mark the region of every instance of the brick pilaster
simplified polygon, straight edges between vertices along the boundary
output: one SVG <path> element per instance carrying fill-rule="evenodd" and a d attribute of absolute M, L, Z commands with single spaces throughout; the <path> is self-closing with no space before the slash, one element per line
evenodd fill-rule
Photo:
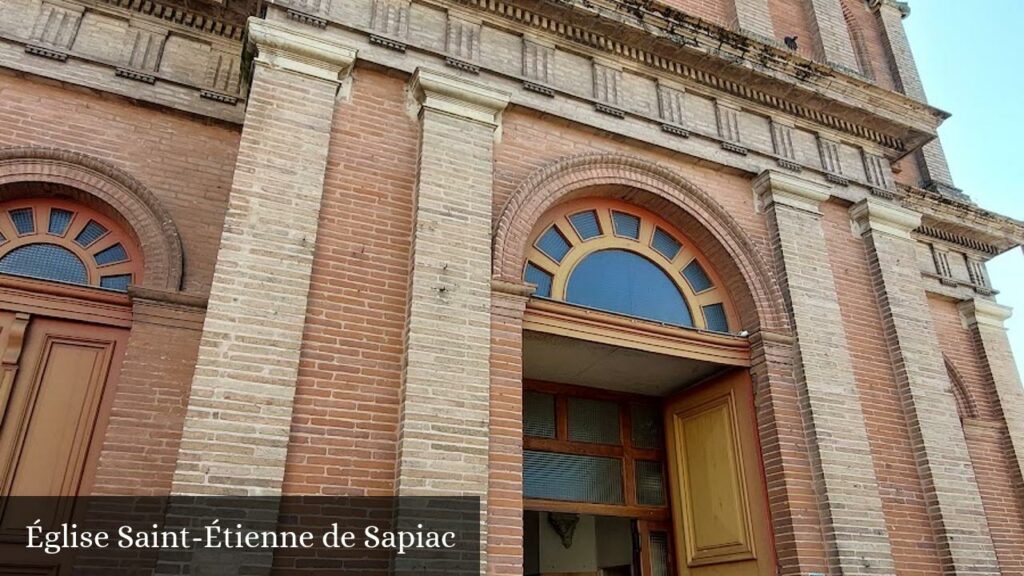
<path fill-rule="evenodd" d="M 753 184 L 766 213 L 781 285 L 790 310 L 795 337 L 794 370 L 803 415 L 804 433 L 810 454 L 830 573 L 847 575 L 894 574 L 894 566 L 863 414 L 836 292 L 836 284 L 829 261 L 819 205 L 829 197 L 828 189 L 793 176 L 766 171 Z"/>
<path fill-rule="evenodd" d="M 748 33 L 761 39 L 774 42 L 774 34 L 772 21 L 767 0 L 732 0 L 729 6 L 731 10 L 732 26 L 739 31 Z"/>
<path fill-rule="evenodd" d="M 804 0 L 806 4 L 810 18 L 811 31 L 816 35 L 818 57 L 829 64 L 836 65 L 848 71 L 856 72 L 859 68 L 849 30 L 843 14 L 840 0 Z"/>
<path fill-rule="evenodd" d="M 890 66 L 897 90 L 910 97 L 922 102 L 927 102 L 927 98 L 902 21 L 911 12 L 907 3 L 894 0 L 872 0 L 872 6 L 880 23 L 890 60 Z M 940 142 L 938 138 L 924 146 L 916 155 L 921 169 L 922 179 L 921 185 L 957 196 L 962 195 L 962 191 L 954 187 L 948 164 Z"/>
<path fill-rule="evenodd" d="M 492 284 L 491 324 L 489 474 L 488 504 L 487 573 L 492 576 L 514 576 L 523 574 L 522 501 L 523 345 L 522 323 L 530 289 L 524 285 L 494 280 Z"/>
<path fill-rule="evenodd" d="M 1020 475 L 1019 480 L 1024 480 L 1024 391 L 1014 359 L 1004 322 L 1011 316 L 1012 309 L 987 300 L 974 299 L 961 303 L 959 307 L 964 322 L 972 331 L 998 399 L 1009 435 L 1017 470 Z"/>
<path fill-rule="evenodd" d="M 186 416 L 173 484 L 174 494 L 214 494 L 275 495 L 281 491 L 310 277 L 331 125 L 339 82 L 353 64 L 356 53 L 352 49 L 307 34 L 300 24 L 270 22 L 253 18 L 248 22 L 248 37 L 258 50 L 237 160 Z"/>
<path fill-rule="evenodd" d="M 772 522 L 776 556 L 780 574 L 826 573 L 827 569 L 822 539 L 822 529 L 813 486 L 813 478 L 802 421 L 799 395 L 794 377 L 794 339 L 789 336 L 761 330 L 751 335 L 752 355 L 751 375 L 753 379 L 755 403 L 758 414 L 759 435 Z"/>
<path fill-rule="evenodd" d="M 488 441 L 491 334 L 491 228 L 494 140 L 509 95 L 457 76 L 420 68 L 412 78 L 410 90 L 419 103 L 420 135 L 412 259 L 399 430 L 397 488 L 399 495 L 478 495 L 485 503 L 488 489 Z"/>
<path fill-rule="evenodd" d="M 916 242 L 909 233 L 920 224 L 920 214 L 870 198 L 853 206 L 850 212 L 856 232 L 863 237 L 896 378 L 900 391 L 918 467 L 946 574 L 998 574 L 999 570 L 976 479 L 939 343 L 931 321 L 925 290 L 916 260 Z"/>

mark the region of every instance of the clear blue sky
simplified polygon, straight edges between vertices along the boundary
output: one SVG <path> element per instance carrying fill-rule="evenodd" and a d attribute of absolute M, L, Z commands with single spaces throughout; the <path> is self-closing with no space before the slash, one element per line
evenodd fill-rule
<path fill-rule="evenodd" d="M 966 2 L 962 0 L 910 0 L 911 13 L 904 23 L 930 103 L 953 114 L 939 129 L 955 183 L 981 207 L 1024 221 L 1024 150 L 1020 138 L 1024 131 L 1024 69 L 1017 44 L 1024 33 L 1024 0 L 985 0 L 981 2 Z M 989 262 L 988 269 L 999 303 L 1014 307 L 1015 314 L 1009 321 L 1009 333 L 1019 372 L 1024 365 L 1024 254 L 1019 247 Z"/>

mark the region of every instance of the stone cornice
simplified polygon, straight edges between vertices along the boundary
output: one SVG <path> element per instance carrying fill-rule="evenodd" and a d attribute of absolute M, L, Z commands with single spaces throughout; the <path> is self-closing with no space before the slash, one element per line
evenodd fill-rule
<path fill-rule="evenodd" d="M 957 244 L 975 251 L 995 256 L 1024 244 L 1024 222 L 1007 217 L 938 193 L 914 187 L 900 186 L 900 202 L 907 207 L 923 214 L 923 226 L 917 232 L 936 238 Z"/>
<path fill-rule="evenodd" d="M 500 115 L 510 101 L 510 95 L 506 93 L 452 74 L 418 67 L 410 82 L 410 89 L 421 106 L 495 126 L 500 125 Z"/>
<path fill-rule="evenodd" d="M 949 114 L 930 106 L 780 48 L 775 45 L 683 14 L 665 6 L 654 4 L 633 5 L 632 0 L 568 0 L 558 3 L 539 1 L 512 4 L 501 0 L 460 0 L 497 16 L 631 60 L 782 111 L 843 133 L 874 142 L 886 150 L 886 156 L 892 159 L 900 157 L 934 138 L 936 128 Z"/>
<path fill-rule="evenodd" d="M 977 325 L 981 325 L 1005 329 L 1005 323 L 1012 315 L 1012 308 L 1001 305 L 993 301 L 974 298 L 960 303 L 958 308 L 965 327 L 969 328 Z"/>
<path fill-rule="evenodd" d="M 339 82 L 347 75 L 355 61 L 357 50 L 331 40 L 306 33 L 304 28 L 294 27 L 281 23 L 250 17 L 247 27 L 248 40 L 257 48 L 256 62 L 297 73 L 332 82 Z"/>
<path fill-rule="evenodd" d="M 127 0 L 87 0 L 86 4 L 95 6 L 108 5 L 157 18 L 165 22 L 170 22 L 199 31 L 237 41 L 241 39 L 244 31 L 244 16 L 256 14 L 256 2 L 238 3 L 246 5 L 239 10 L 228 12 L 207 4 L 199 8 L 175 5 L 174 1 L 163 2 Z"/>
<path fill-rule="evenodd" d="M 895 204 L 867 197 L 850 208 L 850 215 L 856 233 L 861 236 L 870 231 L 882 232 L 898 237 L 910 239 L 912 231 L 921 225 L 921 214 Z"/>
<path fill-rule="evenodd" d="M 785 173 L 769 170 L 760 174 L 753 182 L 753 189 L 759 200 L 759 205 L 763 209 L 774 203 L 820 214 L 819 205 L 831 196 L 828 187 Z"/>

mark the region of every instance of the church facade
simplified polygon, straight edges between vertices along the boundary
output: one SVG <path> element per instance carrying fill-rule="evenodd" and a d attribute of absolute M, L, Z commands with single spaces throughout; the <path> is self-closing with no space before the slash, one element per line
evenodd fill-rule
<path fill-rule="evenodd" d="M 950 115 L 928 104 L 902 25 L 910 7 L 894 0 L 0 0 L 0 495 L 466 495 L 481 499 L 481 570 L 487 574 L 798 575 L 1024 574 L 1024 395 L 986 261 L 1024 243 L 1024 224 L 983 209 L 953 183 L 935 130 Z"/>

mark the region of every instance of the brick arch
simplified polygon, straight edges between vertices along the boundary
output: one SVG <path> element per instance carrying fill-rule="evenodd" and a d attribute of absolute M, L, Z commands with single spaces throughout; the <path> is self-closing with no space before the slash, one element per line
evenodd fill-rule
<path fill-rule="evenodd" d="M 177 291 L 180 287 L 183 265 L 183 250 L 176 226 L 170 216 L 151 192 L 135 178 L 111 164 L 91 156 L 61 149 L 42 147 L 0 148 L 0 185 L 45 183 L 68 187 L 112 209 L 127 225 L 142 250 L 143 256 L 143 287 Z"/>
<path fill-rule="evenodd" d="M 519 283 L 526 255 L 526 244 L 536 222 L 552 207 L 567 200 L 587 196 L 615 197 L 645 207 L 668 220 L 694 241 L 707 257 L 715 261 L 738 310 L 743 327 L 749 330 L 760 329 L 785 332 L 789 326 L 781 293 L 770 272 L 770 268 L 741 227 L 722 206 L 705 192 L 675 172 L 639 158 L 615 154 L 588 154 L 561 159 L 537 171 L 521 184 L 508 200 L 495 224 L 493 235 L 493 274 L 496 279 Z"/>

